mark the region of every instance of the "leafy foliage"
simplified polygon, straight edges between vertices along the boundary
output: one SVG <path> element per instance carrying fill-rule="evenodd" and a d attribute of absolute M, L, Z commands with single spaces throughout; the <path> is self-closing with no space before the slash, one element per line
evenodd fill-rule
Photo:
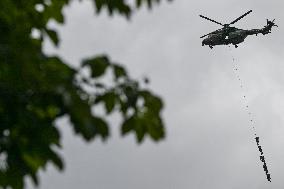
<path fill-rule="evenodd" d="M 127 1 L 123 0 L 93 0 L 94 3 L 96 8 L 97 13 L 101 13 L 99 12 L 104 8 L 106 8 L 111 16 L 114 12 L 118 12 L 118 13 L 123 15 L 129 18 L 132 12 L 132 8 L 131 5 L 128 4 Z M 144 4 L 145 4 L 149 7 L 147 8 L 152 8 L 154 2 L 155 3 L 160 3 L 161 0 L 136 0 L 135 3 L 137 8 L 139 8 Z M 170 1 L 172 0 L 168 0 Z"/>
<path fill-rule="evenodd" d="M 47 27 L 47 23 L 52 19 L 62 24 L 64 23 L 63 7 L 68 4 L 71 0 L 0 0 L 0 8 L 0 115 L 0 188 L 24 189 L 24 178 L 29 175 L 37 186 L 38 182 L 38 171 L 45 168 L 48 162 L 52 163 L 61 171 L 65 166 L 57 151 L 61 148 L 60 141 L 60 134 L 54 123 L 56 119 L 65 115 L 69 116 L 74 131 L 88 142 L 99 136 L 104 140 L 109 136 L 109 127 L 106 118 L 91 114 L 91 107 L 99 104 L 103 104 L 108 115 L 115 111 L 121 113 L 123 119 L 122 128 L 122 136 L 132 131 L 136 134 L 138 143 L 142 141 L 145 135 L 149 135 L 153 140 L 158 141 L 164 137 L 164 129 L 160 113 L 163 107 L 161 99 L 145 89 L 141 88 L 139 83 L 131 79 L 123 66 L 112 62 L 106 55 L 102 55 L 84 60 L 79 69 L 72 69 L 59 57 L 47 56 L 42 50 L 43 38 L 48 37 L 55 45 L 59 45 L 59 37 L 55 31 Z M 111 15 L 115 12 L 129 18 L 133 8 L 123 0 L 94 0 L 94 4 L 98 13 L 105 7 Z M 110 87 L 101 79 L 106 74 L 108 69 L 112 71 L 113 81 Z M 159 2 L 159 0 L 135 0 L 138 8 L 145 4 L 151 7 L 153 2 Z M 35 37 L 30 34 L 35 30 L 39 32 L 39 37 Z M 90 70 L 91 74 L 87 75 L 82 74 L 84 69 Z"/>

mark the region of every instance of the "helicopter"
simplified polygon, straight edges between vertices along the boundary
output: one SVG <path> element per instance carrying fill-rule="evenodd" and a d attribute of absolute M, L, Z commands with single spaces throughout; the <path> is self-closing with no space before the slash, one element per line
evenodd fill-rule
<path fill-rule="evenodd" d="M 214 20 L 209 18 L 202 15 L 199 15 L 200 17 L 220 25 L 224 27 L 208 34 L 204 35 L 199 38 L 202 38 L 207 37 L 202 42 L 202 46 L 207 45 L 208 45 L 212 50 L 213 46 L 220 45 L 226 45 L 233 44 L 237 49 L 238 45 L 237 44 L 244 42 L 245 38 L 250 35 L 256 35 L 256 36 L 261 33 L 261 34 L 265 35 L 271 33 L 272 26 L 279 27 L 274 23 L 275 19 L 271 21 L 270 22 L 267 18 L 267 25 L 260 29 L 255 29 L 247 30 L 239 29 L 235 27 L 230 26 L 234 24 L 252 12 L 252 10 L 250 10 L 244 14 L 228 24 L 223 24 Z"/>

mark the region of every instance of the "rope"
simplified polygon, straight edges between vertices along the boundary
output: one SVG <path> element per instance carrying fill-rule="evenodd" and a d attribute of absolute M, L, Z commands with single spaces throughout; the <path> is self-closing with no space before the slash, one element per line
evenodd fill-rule
<path fill-rule="evenodd" d="M 249 122 L 254 134 L 254 138 L 256 142 L 258 150 L 260 154 L 260 161 L 261 161 L 263 165 L 262 166 L 264 170 L 266 177 L 269 182 L 271 182 L 271 176 L 268 170 L 266 162 L 264 155 L 262 146 L 260 144 L 260 139 L 258 135 L 257 134 L 255 126 L 255 121 L 254 121 L 252 112 L 250 110 L 247 99 L 246 93 L 244 89 L 244 85 L 243 81 L 240 76 L 239 71 L 240 73 L 240 70 L 236 61 L 235 60 L 234 56 L 232 55 L 233 68 L 240 87 L 243 92 L 244 95 L 241 97 L 244 99 L 245 103 L 245 107 L 248 114 Z M 230 51 L 232 50 L 230 46 Z"/>

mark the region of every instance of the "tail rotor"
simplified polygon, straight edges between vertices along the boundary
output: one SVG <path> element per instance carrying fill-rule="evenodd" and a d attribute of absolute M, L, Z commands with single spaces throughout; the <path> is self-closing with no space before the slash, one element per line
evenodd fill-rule
<path fill-rule="evenodd" d="M 264 35 L 271 33 L 272 27 L 277 27 L 279 26 L 274 23 L 275 19 L 274 19 L 271 21 L 267 19 L 266 18 L 267 22 L 267 24 L 262 30 L 261 28 L 261 33 Z"/>
<path fill-rule="evenodd" d="M 267 25 L 272 27 L 273 26 L 277 27 L 279 26 L 274 23 L 275 21 L 275 19 L 274 19 L 271 21 L 267 19 L 266 18 L 267 22 Z"/>

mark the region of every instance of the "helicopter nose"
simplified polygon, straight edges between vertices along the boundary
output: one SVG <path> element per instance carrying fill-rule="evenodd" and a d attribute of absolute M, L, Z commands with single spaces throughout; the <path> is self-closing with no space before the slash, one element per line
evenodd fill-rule
<path fill-rule="evenodd" d="M 210 40 L 206 39 L 205 38 L 202 42 L 202 45 L 209 45 L 210 44 Z"/>

